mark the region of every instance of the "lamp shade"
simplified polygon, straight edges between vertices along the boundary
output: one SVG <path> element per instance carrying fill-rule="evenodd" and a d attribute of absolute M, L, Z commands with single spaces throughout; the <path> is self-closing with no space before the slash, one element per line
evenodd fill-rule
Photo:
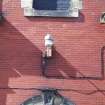
<path fill-rule="evenodd" d="M 48 47 L 52 47 L 54 44 L 52 36 L 49 34 L 48 33 L 45 37 L 45 46 Z"/>

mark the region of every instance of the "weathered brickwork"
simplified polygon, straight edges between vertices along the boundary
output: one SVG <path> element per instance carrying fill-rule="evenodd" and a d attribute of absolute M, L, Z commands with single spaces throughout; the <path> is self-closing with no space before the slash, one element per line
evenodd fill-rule
<path fill-rule="evenodd" d="M 24 17 L 23 10 L 20 5 L 20 0 L 3 0 L 1 6 L 2 4 L 2 10 L 4 14 L 4 19 L 0 24 L 0 105 L 18 105 L 28 98 L 35 95 L 39 93 L 39 91 L 33 90 L 28 90 L 12 89 L 13 88 L 39 88 L 48 87 L 64 89 L 71 89 L 71 91 L 61 91 L 60 93 L 64 96 L 70 99 L 78 105 L 105 105 L 105 81 L 103 77 L 105 63 L 103 62 L 105 58 L 104 53 L 105 55 L 105 24 L 100 24 L 99 21 L 102 12 L 105 12 L 105 0 L 83 0 L 83 8 L 80 12 L 80 17 L 76 18 L 52 18 L 46 17 L 48 18 L 42 17 Z M 54 42 L 55 46 L 53 59 L 51 59 L 48 63 L 46 74 L 51 77 L 50 79 L 42 76 L 41 59 L 41 54 L 44 49 L 44 37 L 47 33 L 51 33 L 54 38 Z M 1 87 L 6 87 L 11 89 L 1 89 Z M 57 79 L 52 76 L 60 77 L 62 79 Z"/>

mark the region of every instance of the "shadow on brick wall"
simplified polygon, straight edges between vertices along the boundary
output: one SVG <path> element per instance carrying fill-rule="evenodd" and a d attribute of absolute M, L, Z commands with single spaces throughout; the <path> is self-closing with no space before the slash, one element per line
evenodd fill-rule
<path fill-rule="evenodd" d="M 5 88 L 10 88 L 9 85 L 9 80 L 12 78 L 17 78 L 26 75 L 34 75 L 41 76 L 40 63 L 40 50 L 27 39 L 16 29 L 7 21 L 5 19 L 4 21 L 0 27 L 0 105 L 6 105 L 6 95 L 14 93 L 13 89 L 1 90 Z"/>
<path fill-rule="evenodd" d="M 72 77 L 76 78 L 74 77 L 76 77 L 76 73 L 77 71 L 71 64 L 66 61 L 64 57 L 62 57 L 62 55 L 56 51 L 55 47 L 53 53 L 53 58 L 49 59 L 46 59 L 46 65 L 42 65 L 43 68 L 41 69 L 45 70 L 45 76 L 47 77 L 51 77 L 55 78 L 53 77 L 57 78 L 55 77 L 59 78 L 63 78 L 70 79 Z"/>
<path fill-rule="evenodd" d="M 101 76 L 91 77 L 93 76 L 88 76 L 88 77 L 80 71 L 78 70 L 69 63 L 67 61 L 61 54 L 57 52 L 55 48 L 54 49 L 54 54 L 52 59 L 45 59 L 45 63 L 44 66 L 42 62 L 42 68 L 44 72 L 42 73 L 46 76 L 44 77 L 51 78 L 62 79 L 66 79 L 81 80 L 85 80 L 83 79 L 90 80 L 103 80 L 104 78 L 105 70 L 104 72 L 105 66 L 104 68 L 105 62 L 104 63 L 105 55 L 105 46 L 103 46 L 100 51 L 100 57 L 101 61 L 100 59 L 101 63 L 100 61 L 101 66 L 100 71 Z M 77 75 L 78 73 L 79 75 L 79 76 Z M 42 61 L 43 63 L 43 58 Z"/>
<path fill-rule="evenodd" d="M 24 75 L 42 76 L 42 72 L 40 67 L 41 65 L 41 58 L 40 60 L 41 55 L 41 51 L 26 38 L 15 28 L 7 21 L 5 20 L 3 24 L 0 27 L 0 96 L 1 94 L 0 100 L 0 104 L 2 105 L 6 105 L 6 98 L 7 94 L 11 94 L 16 93 L 11 89 L 9 89 L 4 91 L 3 89 L 4 87 L 9 88 L 10 88 L 8 83 L 10 79 L 15 77 L 16 78 L 20 77 Z M 47 77 L 56 78 L 57 76 L 57 78 L 76 79 L 103 79 L 104 77 L 104 58 L 105 48 L 104 46 L 101 50 L 102 72 L 102 77 L 91 77 L 87 78 L 74 67 L 69 63 L 66 60 L 61 54 L 56 51 L 56 48 L 54 51 L 54 58 L 49 61 L 45 71 L 47 76 Z M 84 78 L 78 78 L 77 75 L 78 71 L 82 76 Z"/>

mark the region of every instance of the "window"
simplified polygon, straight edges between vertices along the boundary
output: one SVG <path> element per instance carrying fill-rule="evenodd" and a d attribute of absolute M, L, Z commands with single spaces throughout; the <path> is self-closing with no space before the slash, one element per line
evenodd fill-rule
<path fill-rule="evenodd" d="M 82 0 L 21 0 L 21 7 L 24 8 L 24 16 L 44 16 L 59 17 L 78 17 L 79 15 L 79 11 L 82 7 Z"/>
<path fill-rule="evenodd" d="M 49 89 L 45 90 L 42 90 L 42 93 L 40 95 L 34 96 L 31 98 L 30 98 L 21 104 L 19 105 L 75 105 L 73 101 L 72 103 L 72 101 L 65 98 L 58 93 L 57 90 L 50 90 L 52 89 L 48 90 Z"/>

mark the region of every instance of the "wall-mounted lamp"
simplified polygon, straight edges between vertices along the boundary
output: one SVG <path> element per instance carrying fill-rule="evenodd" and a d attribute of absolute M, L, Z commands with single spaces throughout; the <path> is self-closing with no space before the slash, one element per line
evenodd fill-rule
<path fill-rule="evenodd" d="M 51 34 L 47 34 L 44 39 L 45 39 L 45 48 L 44 57 L 49 58 L 51 58 L 53 54 L 52 53 L 54 42 L 52 37 Z"/>
<path fill-rule="evenodd" d="M 100 23 L 104 23 L 105 25 L 105 13 L 104 11 L 101 15 L 100 19 Z"/>
<path fill-rule="evenodd" d="M 46 66 L 48 65 L 49 59 L 51 59 L 53 56 L 53 51 L 54 41 L 52 36 L 50 35 L 52 34 L 47 34 L 44 39 L 45 43 L 45 49 L 42 56 L 42 65 L 41 63 L 42 67 L 42 72 L 43 76 L 46 76 L 45 70 L 46 72 Z"/>

